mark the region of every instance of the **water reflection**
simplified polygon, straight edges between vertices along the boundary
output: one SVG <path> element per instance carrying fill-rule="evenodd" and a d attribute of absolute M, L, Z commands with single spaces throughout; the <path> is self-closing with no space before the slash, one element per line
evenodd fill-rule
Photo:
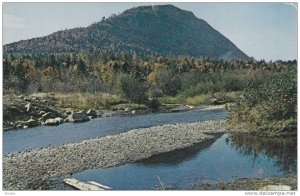
<path fill-rule="evenodd" d="M 295 174 L 296 170 L 296 145 L 295 140 L 269 139 L 246 135 L 233 135 L 226 134 L 222 135 L 216 135 L 214 139 L 195 145 L 192 147 L 177 151 L 154 156 L 145 160 L 110 168 L 95 168 L 72 174 L 72 177 L 82 181 L 96 181 L 110 186 L 117 190 L 142 190 L 153 189 L 153 187 L 160 187 L 158 176 L 165 185 L 171 186 L 177 189 L 186 189 L 198 182 L 208 181 L 215 182 L 229 182 L 241 178 L 265 178 L 285 176 L 288 174 Z M 61 185 L 61 181 L 56 183 L 52 183 L 51 189 L 66 189 Z"/>
<path fill-rule="evenodd" d="M 170 152 L 160 154 L 152 156 L 149 158 L 139 161 L 135 162 L 138 164 L 145 165 L 174 165 L 196 158 L 197 155 L 202 151 L 203 151 L 208 148 L 219 138 L 223 135 L 223 133 L 219 133 L 217 134 L 213 134 L 213 138 L 207 140 L 203 142 L 199 143 L 187 148 L 180 149 Z"/>
<path fill-rule="evenodd" d="M 287 174 L 297 174 L 297 138 L 274 138 L 260 137 L 247 134 L 232 134 L 226 139 L 226 143 L 232 147 L 245 156 L 252 157 L 253 165 L 256 161 L 257 157 L 261 154 L 265 154 L 268 158 L 273 158 L 275 163 L 279 169 L 283 172 Z"/>

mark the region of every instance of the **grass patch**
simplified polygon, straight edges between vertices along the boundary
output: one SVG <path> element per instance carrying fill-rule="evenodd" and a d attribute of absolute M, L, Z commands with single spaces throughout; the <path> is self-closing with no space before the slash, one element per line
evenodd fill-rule
<path fill-rule="evenodd" d="M 198 105 L 219 105 L 227 103 L 230 103 L 237 99 L 239 95 L 239 92 L 220 92 L 216 93 L 210 93 L 193 96 L 184 97 L 186 96 L 184 94 L 180 94 L 175 97 L 170 96 L 162 97 L 159 98 L 160 103 L 165 104 L 179 104 Z"/>
<path fill-rule="evenodd" d="M 192 97 L 187 97 L 185 101 L 186 104 L 193 105 L 200 105 L 209 103 L 209 100 L 212 99 L 212 95 L 206 94 L 202 94 L 204 95 L 199 95 Z"/>
<path fill-rule="evenodd" d="M 54 95 L 54 96 L 57 100 L 57 106 L 63 108 L 69 108 L 67 107 L 85 110 L 92 109 L 98 109 L 96 110 L 105 109 L 110 109 L 111 105 L 116 105 L 121 103 L 125 103 L 127 102 L 119 97 L 119 96 L 106 93 L 75 93 L 63 94 L 59 93 Z"/>
<path fill-rule="evenodd" d="M 170 96 L 166 96 L 164 97 L 159 97 L 158 99 L 161 104 L 180 104 L 184 103 L 184 100 L 180 97 L 178 96 L 174 97 Z"/>

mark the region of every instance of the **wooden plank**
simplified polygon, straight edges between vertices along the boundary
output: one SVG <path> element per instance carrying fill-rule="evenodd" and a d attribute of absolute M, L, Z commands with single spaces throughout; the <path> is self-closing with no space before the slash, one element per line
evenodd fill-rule
<path fill-rule="evenodd" d="M 77 189 L 86 191 L 91 190 L 106 190 L 102 188 L 93 184 L 92 184 L 81 182 L 73 178 L 67 178 L 63 180 L 65 183 Z"/>
<path fill-rule="evenodd" d="M 106 190 L 112 190 L 112 188 L 104 185 L 96 182 L 94 181 L 87 181 L 87 183 L 95 185 Z"/>

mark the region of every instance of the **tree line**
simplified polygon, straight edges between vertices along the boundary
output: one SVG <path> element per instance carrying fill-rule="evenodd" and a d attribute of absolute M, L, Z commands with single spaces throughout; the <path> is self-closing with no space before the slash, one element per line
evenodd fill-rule
<path fill-rule="evenodd" d="M 82 53 L 78 54 L 74 53 L 56 55 L 52 54 L 46 55 L 21 55 L 5 54 L 3 58 L 3 86 L 5 94 L 17 94 L 22 93 L 29 94 L 38 92 L 91 93 L 103 92 L 117 95 L 124 98 L 130 102 L 147 104 L 151 107 L 158 107 L 157 98 L 177 97 L 191 100 L 195 97 L 205 95 L 212 97 L 219 92 L 224 93 L 237 92 L 239 96 L 231 112 L 230 123 L 245 123 L 249 128 L 266 134 L 270 131 L 277 134 L 287 133 L 292 134 L 296 133 L 297 115 L 297 61 L 259 61 L 252 59 L 245 61 L 234 60 L 226 61 L 199 57 L 177 56 L 139 55 L 133 52 L 128 52 L 102 51 L 104 52 Z"/>

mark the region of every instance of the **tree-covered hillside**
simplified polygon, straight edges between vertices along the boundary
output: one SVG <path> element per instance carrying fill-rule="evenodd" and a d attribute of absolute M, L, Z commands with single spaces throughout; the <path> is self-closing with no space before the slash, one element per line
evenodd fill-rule
<path fill-rule="evenodd" d="M 161 55 L 186 55 L 196 57 L 205 57 L 223 59 L 248 59 L 248 56 L 241 51 L 229 40 L 213 28 L 205 21 L 197 18 L 191 12 L 185 11 L 171 5 L 161 5 L 157 6 L 144 6 L 130 9 L 119 15 L 116 15 L 91 25 L 85 28 L 78 28 L 56 32 L 51 35 L 12 43 L 4 46 L 4 52 L 28 54 L 66 54 L 72 52 L 78 53 L 83 52 L 89 53 L 108 50 L 123 51 L 133 51 L 139 54 L 146 53 L 151 53 Z"/>

